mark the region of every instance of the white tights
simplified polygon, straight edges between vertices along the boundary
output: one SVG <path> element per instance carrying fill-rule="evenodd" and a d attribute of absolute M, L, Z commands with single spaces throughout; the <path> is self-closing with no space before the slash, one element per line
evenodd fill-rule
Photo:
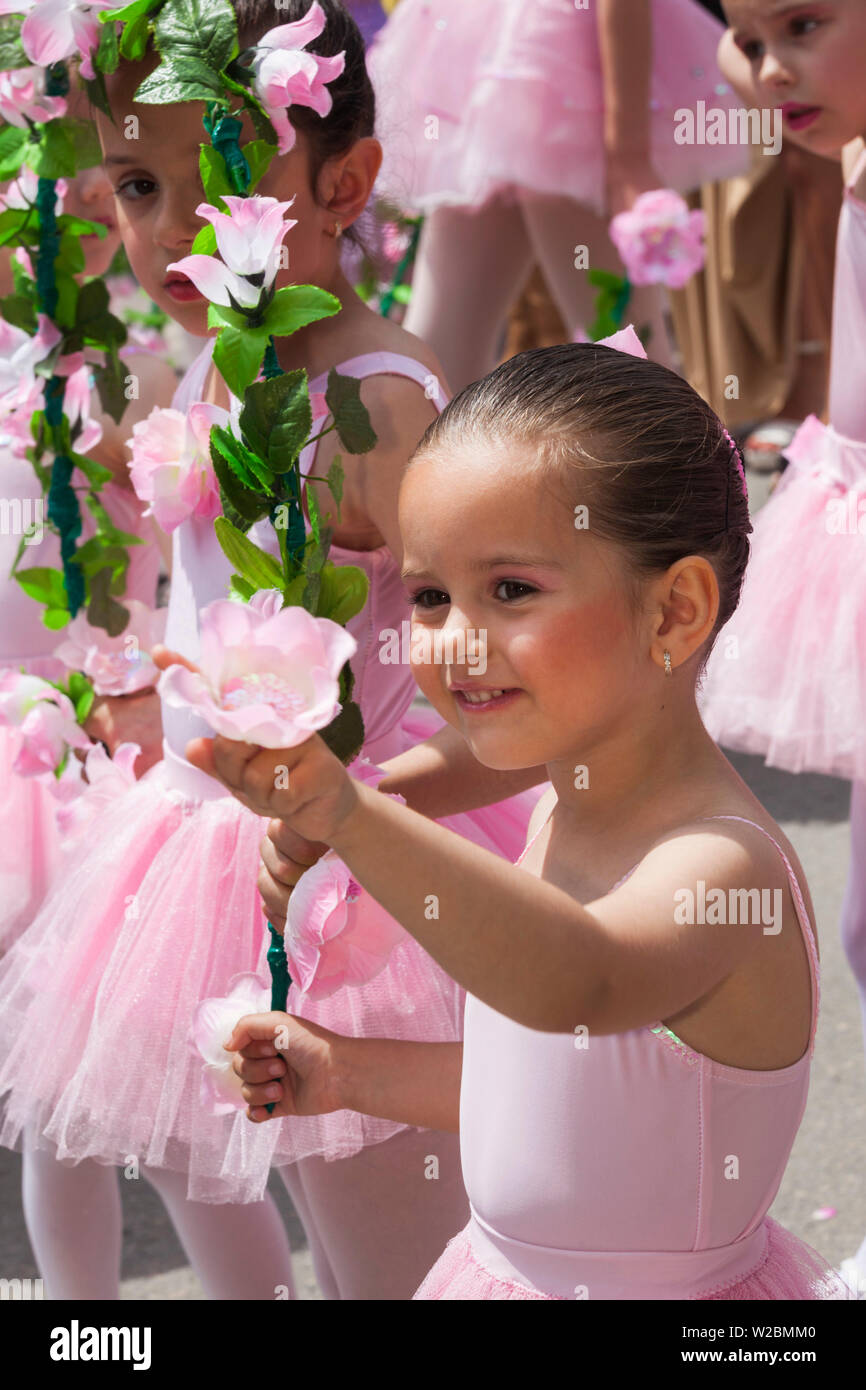
<path fill-rule="evenodd" d="M 587 246 L 589 267 L 624 273 L 608 234 L 606 220 L 572 200 L 519 193 L 516 203 L 494 198 L 478 211 L 441 207 L 425 219 L 413 276 L 412 296 L 404 326 L 431 346 L 443 364 L 450 389 L 455 393 L 491 370 L 497 361 L 507 313 L 522 289 L 535 262 L 539 264 L 570 336 L 592 323 L 596 290 L 587 281 L 585 269 L 575 269 L 575 247 Z M 672 366 L 661 291 L 652 287 L 633 290 L 627 314 L 638 326 L 648 322 L 652 329 L 648 355 L 665 365 Z"/>
<path fill-rule="evenodd" d="M 459 1144 L 456 1135 L 408 1130 L 347 1160 L 332 1163 L 310 1158 L 281 1173 L 307 1233 L 323 1295 L 328 1299 L 409 1299 L 448 1241 L 468 1220 L 468 1207 L 460 1173 Z M 115 1300 L 119 1297 L 122 1215 L 116 1169 L 87 1160 L 71 1167 L 58 1162 L 49 1151 L 26 1149 L 23 1167 L 23 1206 L 31 1244 L 50 1300 Z M 162 1199 L 189 1260 L 210 1300 L 269 1300 L 295 1296 L 289 1242 L 280 1213 L 270 1196 L 258 1204 L 232 1205 L 191 1202 L 186 1197 L 187 1175 L 163 1170 L 143 1170 Z"/>

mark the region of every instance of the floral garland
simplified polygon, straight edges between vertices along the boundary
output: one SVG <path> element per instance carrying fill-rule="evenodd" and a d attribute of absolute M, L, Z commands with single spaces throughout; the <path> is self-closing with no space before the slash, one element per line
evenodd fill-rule
<path fill-rule="evenodd" d="M 118 422 L 126 406 L 120 350 L 126 339 L 126 327 L 110 312 L 107 291 L 100 279 L 77 284 L 85 262 L 77 239 L 86 234 L 106 235 L 103 227 L 61 212 L 66 179 L 99 161 L 101 154 L 92 128 L 67 116 L 68 59 L 79 56 L 82 72 L 90 71 L 91 46 L 98 31 L 96 13 L 107 0 L 58 7 L 50 0 L 0 0 L 0 115 L 6 123 L 0 131 L 0 180 L 13 180 L 0 202 L 0 246 L 13 246 L 13 292 L 0 301 L 2 343 L 7 361 L 0 368 L 0 429 L 10 450 L 31 461 L 45 497 L 48 525 L 59 536 L 62 568 L 18 568 L 27 538 L 21 537 L 14 577 L 29 596 L 44 606 L 43 621 L 50 629 L 61 629 L 84 608 L 90 623 L 116 637 L 128 623 L 128 610 L 118 600 L 125 588 L 129 547 L 141 541 L 115 526 L 99 497 L 112 474 L 88 455 L 101 436 L 100 426 L 89 417 L 91 380 L 95 381 L 103 409 Z M 82 544 L 82 499 L 92 518 L 92 536 Z M 85 363 L 85 348 L 100 351 L 105 359 L 95 366 Z"/>

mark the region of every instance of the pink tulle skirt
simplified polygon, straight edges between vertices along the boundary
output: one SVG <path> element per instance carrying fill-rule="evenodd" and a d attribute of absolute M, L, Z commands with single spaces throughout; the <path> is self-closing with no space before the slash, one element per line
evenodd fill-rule
<path fill-rule="evenodd" d="M 93 1159 L 122 1166 L 131 1161 L 188 1172 L 190 1198 L 214 1201 L 254 1201 L 262 1198 L 270 1166 L 314 1155 L 343 1159 L 398 1132 L 405 1126 L 347 1111 L 253 1126 L 241 1111 L 215 1117 L 200 1101 L 202 1061 L 189 1042 L 191 1020 L 201 999 L 225 995 L 235 975 L 256 971 L 267 981 L 265 921 L 256 885 L 264 822 L 227 796 L 199 802 L 172 788 L 164 764 L 159 764 L 89 827 L 89 849 L 49 897 L 37 919 L 0 964 L 0 1096 L 4 1096 L 0 1143 L 16 1147 L 22 1140 L 52 1149 L 60 1160 Z M 363 987 L 346 989 L 314 1006 L 291 996 L 290 1010 L 342 1033 L 447 1042 L 462 1037 L 462 992 L 408 935 L 382 973 Z M 538 792 L 444 822 L 481 845 L 516 859 Z M 402 724 L 407 748 L 440 724 L 435 716 L 413 711 Z"/>
<path fill-rule="evenodd" d="M 866 778 L 866 516 L 866 445 L 846 439 L 811 416 L 802 426 L 787 452 L 791 462 L 770 501 L 758 512 L 740 605 L 716 641 L 699 698 L 702 717 L 712 737 L 727 748 L 763 756 L 769 764 L 794 772 L 811 771 L 860 780 Z"/>
<path fill-rule="evenodd" d="M 772 1219 L 766 1218 L 768 1236 L 766 1256 L 759 1268 L 746 1277 L 732 1284 L 697 1291 L 684 1288 L 677 1297 L 701 1301 L 843 1300 L 852 1297 L 839 1277 L 819 1254 Z M 560 1295 L 553 1295 L 515 1280 L 507 1279 L 488 1271 L 479 1261 L 472 1250 L 467 1228 L 450 1242 L 415 1294 L 415 1300 L 472 1301 L 495 1300 L 538 1300 L 567 1301 Z M 625 1268 L 621 1296 L 625 1300 L 636 1296 L 629 1288 Z"/>
<path fill-rule="evenodd" d="M 368 61 L 376 92 L 379 130 L 386 154 L 380 181 L 381 191 L 402 204 L 426 212 L 442 205 L 480 207 L 494 194 L 517 188 L 545 195 L 569 197 L 602 213 L 604 206 L 604 96 L 595 4 L 579 9 L 572 0 L 408 0 L 402 0 L 371 48 Z M 704 102 L 706 110 L 724 110 L 741 105 L 715 64 L 722 25 L 692 0 L 652 0 L 653 60 L 650 121 L 653 163 L 664 185 L 684 190 L 746 171 L 750 154 L 742 143 L 699 144 L 700 122 L 690 143 L 676 143 L 677 112 Z"/>

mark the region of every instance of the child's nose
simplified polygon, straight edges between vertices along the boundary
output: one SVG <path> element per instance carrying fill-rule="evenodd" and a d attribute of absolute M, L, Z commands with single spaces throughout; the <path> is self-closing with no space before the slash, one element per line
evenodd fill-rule
<path fill-rule="evenodd" d="M 790 72 L 776 55 L 768 51 L 763 55 L 759 71 L 759 80 L 769 86 L 775 86 L 789 84 L 792 80 Z"/>
<path fill-rule="evenodd" d="M 113 195 L 112 184 L 105 170 L 99 165 L 78 174 L 76 180 L 80 198 L 82 203 L 91 207 L 98 203 L 112 199 Z"/>
<path fill-rule="evenodd" d="M 178 199 L 165 201 L 158 215 L 154 229 L 154 237 L 158 244 L 165 249 L 172 251 L 188 248 L 204 224 L 195 212 L 196 202 L 182 202 Z"/>

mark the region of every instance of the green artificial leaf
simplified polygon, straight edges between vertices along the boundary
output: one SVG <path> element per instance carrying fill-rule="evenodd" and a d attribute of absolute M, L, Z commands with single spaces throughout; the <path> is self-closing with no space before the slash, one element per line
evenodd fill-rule
<path fill-rule="evenodd" d="M 159 12 L 155 30 L 160 53 L 176 59 L 180 55 L 194 56 L 217 73 L 237 55 L 237 26 L 234 11 L 228 0 L 170 0 Z"/>
<path fill-rule="evenodd" d="M 365 735 L 363 720 L 359 706 L 354 701 L 350 700 L 344 704 L 339 713 L 329 725 L 319 731 L 320 736 L 332 752 L 346 765 L 353 761 L 363 746 Z"/>
<path fill-rule="evenodd" d="M 95 126 L 93 122 L 66 118 L 69 122 L 69 133 L 72 141 L 76 171 L 96 166 L 102 162 L 102 152 Z"/>
<path fill-rule="evenodd" d="M 45 610 L 42 614 L 42 621 L 44 626 L 51 630 L 60 630 L 71 621 L 71 612 L 64 608 L 54 608 L 53 607 Z"/>
<path fill-rule="evenodd" d="M 200 151 L 199 168 L 206 201 L 226 212 L 222 199 L 226 195 L 233 195 L 235 191 L 227 176 L 225 162 L 222 155 L 210 145 L 202 145 Z"/>
<path fill-rule="evenodd" d="M 132 61 L 138 61 L 144 56 L 147 48 L 150 24 L 150 17 L 148 13 L 144 13 L 128 20 L 124 25 L 119 42 L 119 53 L 122 58 Z"/>
<path fill-rule="evenodd" d="M 288 472 L 309 438 L 312 426 L 312 416 L 306 370 L 297 369 L 272 380 L 288 383 L 283 392 L 278 410 L 272 421 L 268 437 L 267 454 L 268 462 L 275 473 L 280 474 Z"/>
<path fill-rule="evenodd" d="M 303 606 L 303 595 L 307 581 L 307 577 L 305 573 L 301 572 L 284 588 L 283 592 L 284 602 L 284 606 Z"/>
<path fill-rule="evenodd" d="M 266 330 L 239 329 L 225 326 L 218 335 L 214 349 L 213 361 L 232 393 L 239 398 L 243 398 L 245 392 L 259 374 L 267 345 L 268 335 Z"/>
<path fill-rule="evenodd" d="M 118 346 L 126 341 L 126 327 L 109 311 L 109 295 L 103 279 L 94 279 L 86 282 L 81 288 L 76 307 L 75 330 L 82 335 L 84 341 L 98 345 L 111 345 Z"/>
<path fill-rule="evenodd" d="M 256 140 L 243 146 L 243 153 L 249 166 L 251 175 L 249 190 L 250 194 L 254 189 L 256 185 L 266 172 L 276 152 L 276 146 L 264 140 Z"/>
<path fill-rule="evenodd" d="M 118 357 L 116 347 L 112 344 L 107 352 L 105 363 L 94 367 L 95 384 L 103 411 L 119 424 L 124 414 L 128 402 L 125 394 L 126 376 L 123 365 Z"/>
<path fill-rule="evenodd" d="M 109 569 L 105 568 L 94 574 L 90 581 L 90 601 L 87 608 L 87 617 L 91 625 L 102 628 L 111 636 L 119 636 L 125 629 L 129 621 L 129 612 L 124 606 L 111 597 L 110 590 L 111 575 Z"/>
<path fill-rule="evenodd" d="M 31 334 L 35 334 L 37 325 L 35 305 L 29 296 L 22 294 L 13 294 L 0 299 L 0 313 L 5 321 L 13 326 L 20 328 Z"/>
<path fill-rule="evenodd" d="M 36 567 L 16 571 L 14 577 L 26 594 L 37 601 L 56 609 L 67 609 L 68 601 L 62 571 L 46 567 Z"/>
<path fill-rule="evenodd" d="M 311 323 L 339 313 L 341 306 L 340 301 L 328 292 L 312 285 L 291 285 L 278 290 L 265 313 L 263 321 L 269 334 L 275 337 L 288 336 Z"/>
<path fill-rule="evenodd" d="M 246 316 L 228 307 L 211 303 L 208 307 L 208 327 L 220 329 L 224 327 L 230 327 L 241 330 L 247 330 L 248 322 Z"/>
<path fill-rule="evenodd" d="M 55 262 L 55 273 L 64 272 L 73 276 L 79 274 L 84 270 L 85 260 L 83 249 L 78 235 L 64 221 L 66 213 L 58 220 L 61 225 L 61 232 L 59 252 Z M 79 219 L 69 219 L 75 222 Z"/>
<path fill-rule="evenodd" d="M 132 2 L 124 6 L 102 11 L 99 16 L 101 22 L 118 21 L 126 23 L 140 17 L 154 14 L 163 4 L 165 0 L 132 0 Z"/>
<path fill-rule="evenodd" d="M 242 433 L 249 446 L 263 459 L 268 458 L 273 433 L 285 413 L 289 431 L 293 416 L 297 409 L 298 392 L 307 390 L 307 379 L 305 369 L 296 369 L 265 381 L 258 381 L 248 387 L 244 394 L 244 404 L 239 419 Z"/>
<path fill-rule="evenodd" d="M 66 273 L 56 273 L 55 278 L 57 293 L 57 304 L 53 318 L 58 327 L 65 331 L 73 330 L 75 323 L 76 307 L 79 291 L 78 283 L 72 274 Z"/>
<path fill-rule="evenodd" d="M 330 548 L 332 531 L 329 527 L 321 528 L 318 540 L 314 539 L 305 548 L 303 559 L 303 568 L 307 581 L 303 594 L 303 606 L 312 613 L 317 613 L 321 587 L 321 577 Z"/>
<path fill-rule="evenodd" d="M 322 569 L 317 616 L 327 618 L 344 626 L 363 609 L 368 597 L 369 583 L 367 576 L 359 567 L 348 565 L 337 566 L 329 562 Z"/>
<path fill-rule="evenodd" d="M 201 254 L 212 255 L 216 253 L 217 246 L 215 228 L 208 222 L 200 229 L 195 238 L 190 249 L 192 254 Z"/>
<path fill-rule="evenodd" d="M 320 508 L 314 488 L 307 488 L 306 494 L 307 507 L 314 550 L 320 546 L 322 530 Z"/>
<path fill-rule="evenodd" d="M 82 694 L 75 703 L 75 710 L 76 720 L 81 726 L 85 723 L 90 713 L 95 697 L 95 692 L 92 687 Z"/>
<path fill-rule="evenodd" d="M 114 118 L 109 103 L 104 74 L 96 67 L 94 79 L 82 79 L 89 103 L 104 114 L 114 123 Z"/>
<path fill-rule="evenodd" d="M 40 138 L 38 143 L 28 145 L 26 156 L 26 163 L 38 176 L 50 179 L 70 178 L 74 176 L 76 171 L 76 159 L 75 144 L 71 127 L 72 123 L 65 118 L 57 118 L 43 125 L 40 129 Z"/>
<path fill-rule="evenodd" d="M 71 670 L 68 674 L 66 686 L 66 692 L 71 700 L 76 701 L 83 693 L 93 688 L 89 679 L 81 672 Z"/>
<path fill-rule="evenodd" d="M 343 494 L 344 472 L 340 455 L 335 455 L 326 476 L 326 482 L 337 505 L 337 516 L 339 521 L 341 503 Z"/>
<path fill-rule="evenodd" d="M 84 473 L 92 487 L 99 489 L 112 480 L 114 475 L 110 469 L 85 456 L 77 454 L 70 450 L 68 454 L 76 466 Z"/>
<path fill-rule="evenodd" d="M 24 50 L 20 37 L 20 17 L 8 16 L 0 24 L 0 70 L 12 70 L 28 67 L 31 61 Z M 17 17 L 19 22 L 14 22 Z"/>
<path fill-rule="evenodd" d="M 360 397 L 361 380 L 351 376 L 342 376 L 333 367 L 329 374 L 326 395 L 326 402 L 332 414 L 340 441 L 350 454 L 359 455 L 369 453 L 377 442 L 377 437 L 371 426 L 369 414 Z"/>
<path fill-rule="evenodd" d="M 235 593 L 247 603 L 257 591 L 253 585 L 238 575 L 232 574 L 230 582 L 230 590 Z"/>
<path fill-rule="evenodd" d="M 240 482 L 243 488 L 252 494 L 250 505 L 254 496 L 257 503 L 261 500 L 265 501 L 270 497 L 274 481 L 274 476 L 261 459 L 224 427 L 213 427 L 211 434 L 211 454 L 216 467 L 217 458 L 225 461 L 231 471 Z"/>
<path fill-rule="evenodd" d="M 252 542 L 224 517 L 218 517 L 214 524 L 215 533 L 222 550 L 239 575 L 255 586 L 256 590 L 277 588 L 283 590 L 283 573 L 273 557 Z"/>
<path fill-rule="evenodd" d="M 9 125 L 0 130 L 0 180 L 4 181 L 15 176 L 22 164 L 28 143 L 28 131 Z M 7 65 L 0 59 L 0 69 L 5 69 Z"/>
<path fill-rule="evenodd" d="M 134 95 L 134 101 L 143 104 L 170 104 L 191 101 L 211 102 L 221 97 L 222 91 L 219 73 L 205 65 L 200 59 L 181 55 L 171 59 L 164 57 L 157 68 L 141 84 Z"/>
<path fill-rule="evenodd" d="M 115 22 L 108 21 L 101 26 L 98 44 L 94 60 L 94 67 L 104 74 L 111 74 L 117 69 L 119 59 L 118 40 Z"/>

